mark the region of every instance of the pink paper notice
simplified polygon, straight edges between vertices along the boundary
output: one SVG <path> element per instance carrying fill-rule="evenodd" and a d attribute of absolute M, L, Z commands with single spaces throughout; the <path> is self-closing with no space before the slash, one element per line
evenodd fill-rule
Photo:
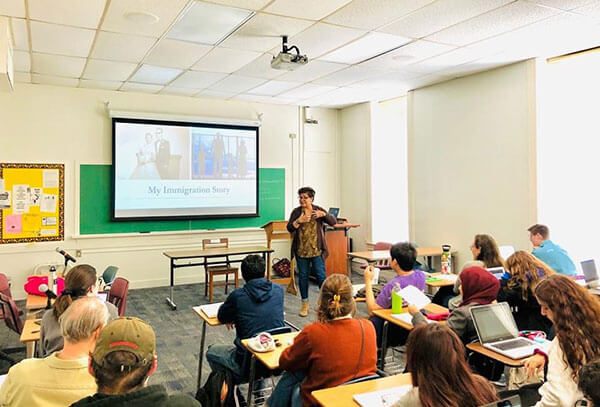
<path fill-rule="evenodd" d="M 22 215 L 8 215 L 5 217 L 4 228 L 4 234 L 18 234 L 22 233 Z"/>

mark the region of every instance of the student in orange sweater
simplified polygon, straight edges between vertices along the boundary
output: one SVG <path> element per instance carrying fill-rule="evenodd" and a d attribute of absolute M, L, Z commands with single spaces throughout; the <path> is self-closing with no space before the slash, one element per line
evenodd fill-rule
<path fill-rule="evenodd" d="M 295 339 L 293 344 L 282 353 L 278 365 L 286 371 L 280 380 L 267 404 L 270 407 L 289 407 L 295 389 L 299 386 L 303 407 L 319 406 L 310 393 L 315 390 L 337 386 L 355 378 L 376 374 L 376 337 L 373 325 L 367 319 L 353 319 L 356 309 L 352 294 L 352 286 L 348 277 L 340 274 L 333 274 L 326 279 L 321 288 L 317 311 L 318 321 L 305 326 Z M 294 406 L 299 400 L 294 400 Z"/>

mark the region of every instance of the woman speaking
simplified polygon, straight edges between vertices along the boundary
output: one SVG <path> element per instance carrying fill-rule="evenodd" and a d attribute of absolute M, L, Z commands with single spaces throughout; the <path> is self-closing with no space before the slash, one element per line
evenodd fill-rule
<path fill-rule="evenodd" d="M 300 206 L 295 208 L 291 213 L 287 226 L 288 231 L 292 234 L 292 242 L 291 257 L 296 259 L 297 268 L 299 273 L 299 286 L 302 299 L 302 308 L 299 315 L 303 317 L 307 317 L 309 308 L 308 297 L 308 278 L 311 264 L 320 288 L 326 276 L 324 260 L 328 254 L 325 236 L 325 224 L 335 225 L 337 219 L 322 208 L 313 204 L 315 193 L 314 189 L 307 187 L 303 187 L 298 190 Z"/>

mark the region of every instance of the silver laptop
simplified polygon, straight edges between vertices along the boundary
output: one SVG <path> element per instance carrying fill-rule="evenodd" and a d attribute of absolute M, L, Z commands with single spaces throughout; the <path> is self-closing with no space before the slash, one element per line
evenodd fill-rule
<path fill-rule="evenodd" d="M 513 359 L 520 359 L 532 355 L 538 346 L 535 342 L 529 339 L 520 337 L 514 318 L 507 302 L 471 307 L 470 312 L 481 344 L 486 348 Z"/>
<path fill-rule="evenodd" d="M 500 280 L 504 274 L 505 273 L 505 269 L 502 267 L 494 267 L 490 268 L 485 269 L 492 274 L 497 278 Z"/>
<path fill-rule="evenodd" d="M 597 270 L 595 265 L 595 261 L 592 259 L 590 260 L 586 260 L 581 262 L 581 266 L 583 271 L 585 282 L 590 288 L 594 288 L 599 286 L 599 280 Z"/>

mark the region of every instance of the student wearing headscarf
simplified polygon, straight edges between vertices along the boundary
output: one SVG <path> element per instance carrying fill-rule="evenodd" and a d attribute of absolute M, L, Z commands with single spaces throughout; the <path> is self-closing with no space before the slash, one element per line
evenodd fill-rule
<path fill-rule="evenodd" d="M 447 320 L 447 324 L 461 339 L 464 343 L 468 343 L 477 336 L 476 331 L 470 313 L 470 308 L 479 305 L 486 305 L 491 303 L 496 300 L 500 287 L 500 283 L 497 278 L 482 267 L 474 266 L 462 271 L 459 277 L 461 283 L 459 290 L 463 299 L 459 306 L 451 312 Z M 412 303 L 408 308 L 408 312 L 412 315 L 412 322 L 414 326 L 428 322 L 425 317 Z"/>

